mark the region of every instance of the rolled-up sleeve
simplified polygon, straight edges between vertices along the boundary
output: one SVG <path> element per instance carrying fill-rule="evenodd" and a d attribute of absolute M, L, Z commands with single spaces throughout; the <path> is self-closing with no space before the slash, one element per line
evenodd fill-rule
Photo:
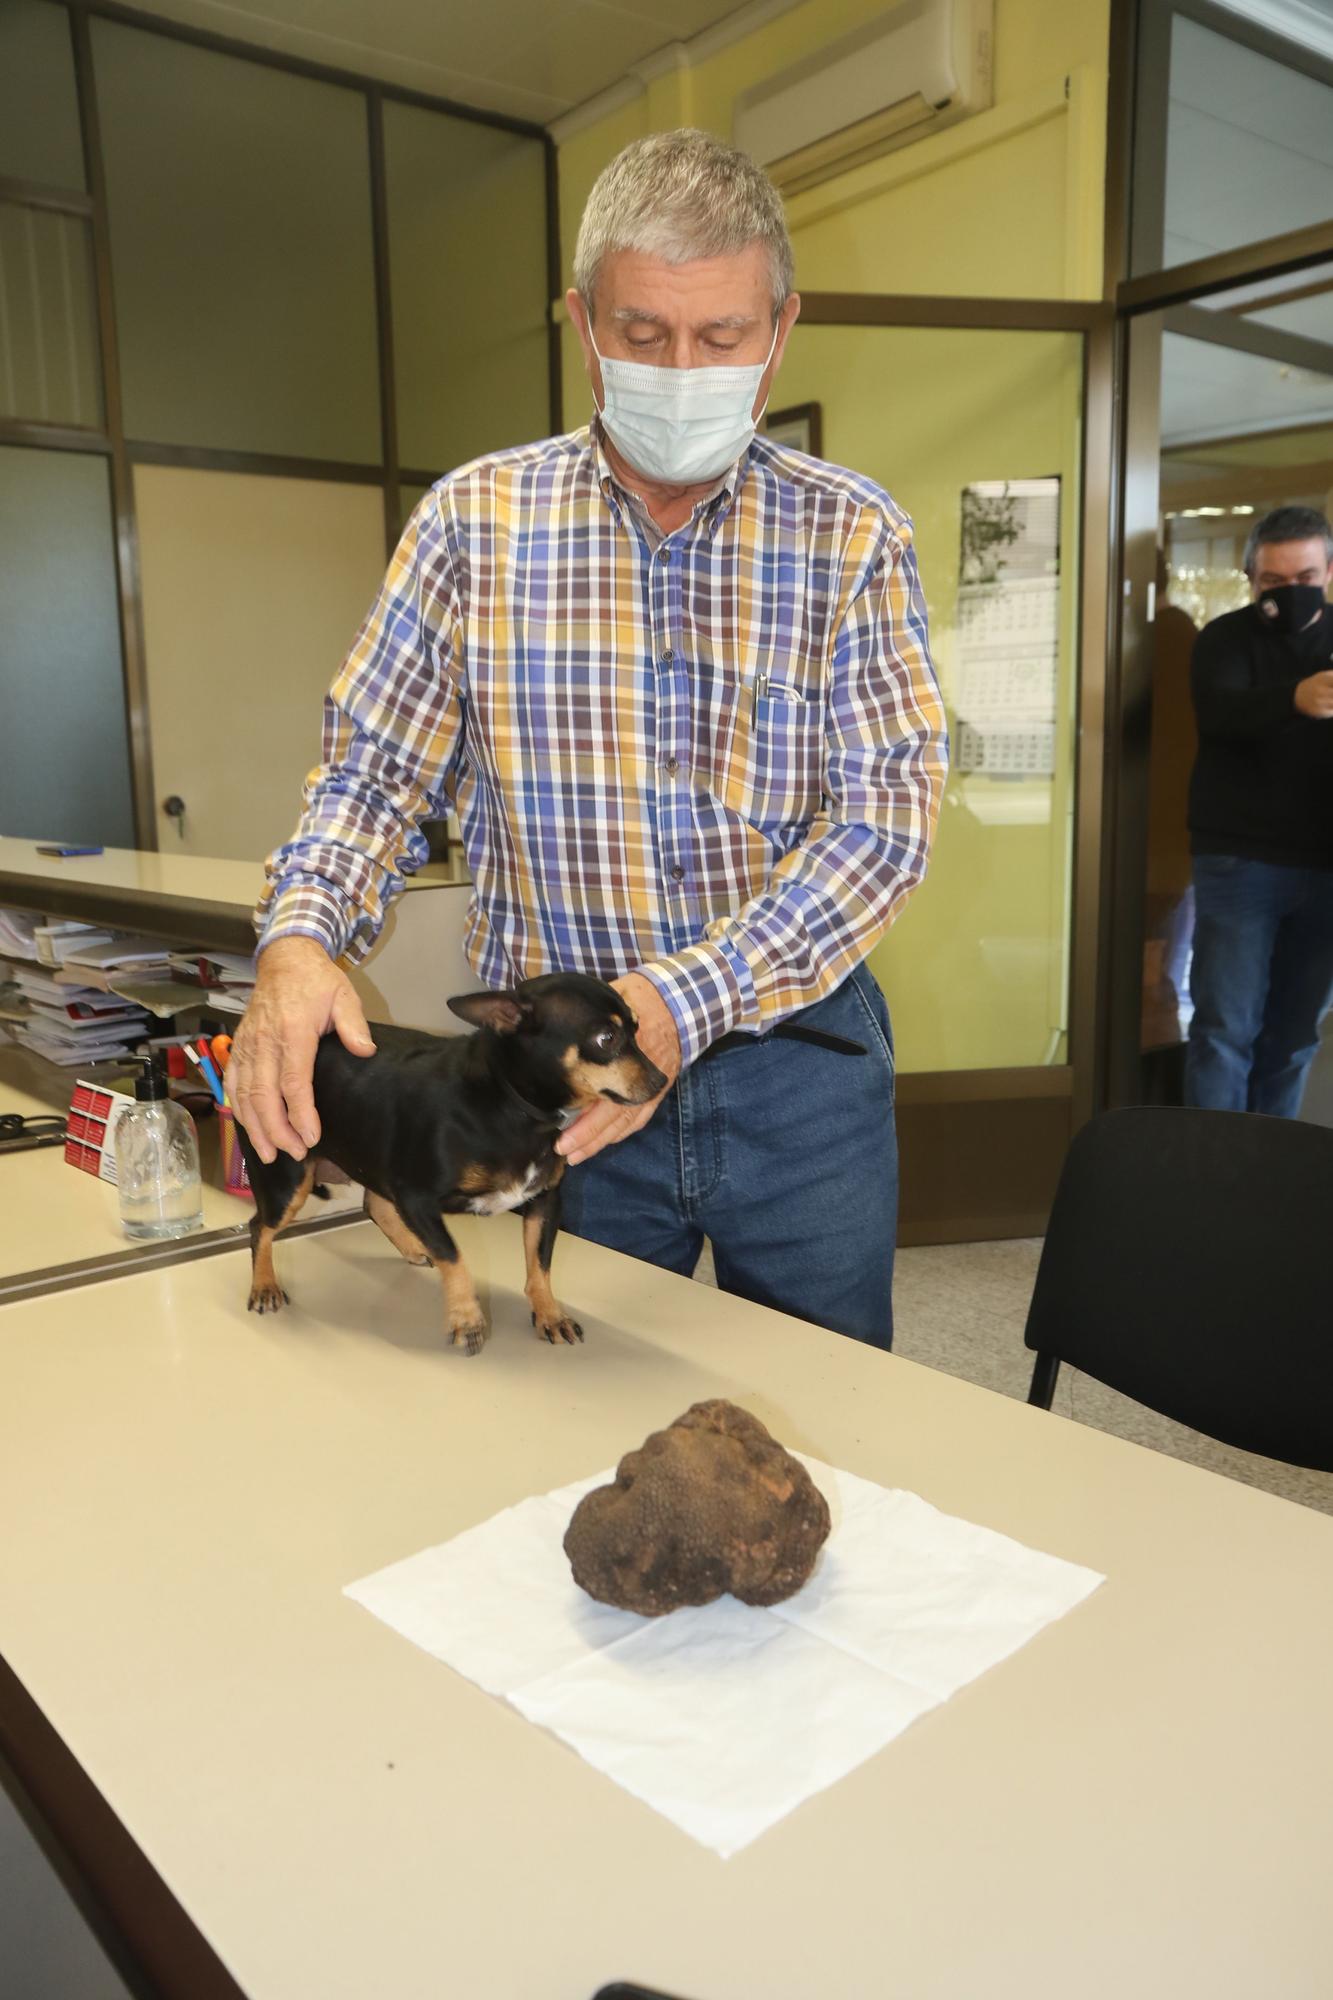
<path fill-rule="evenodd" d="M 333 956 L 358 961 L 372 946 L 393 897 L 428 856 L 422 822 L 446 811 L 448 781 L 462 730 L 462 621 L 457 581 L 442 504 L 434 491 L 426 495 L 408 523 L 372 609 L 324 703 L 323 760 L 306 778 L 303 813 L 296 833 L 266 861 L 266 882 L 254 915 L 260 950 L 281 936 L 313 937 Z"/>

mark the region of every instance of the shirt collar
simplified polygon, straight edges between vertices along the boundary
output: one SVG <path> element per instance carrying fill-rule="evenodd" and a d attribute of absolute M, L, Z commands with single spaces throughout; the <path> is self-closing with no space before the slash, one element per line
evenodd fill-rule
<path fill-rule="evenodd" d="M 605 448 L 605 436 L 600 415 L 594 414 L 587 431 L 589 449 L 598 486 L 609 506 L 616 513 L 625 502 L 642 514 L 647 514 L 646 504 L 640 495 L 622 483 L 612 470 Z M 702 512 L 707 515 L 710 537 L 715 532 L 731 508 L 748 472 L 753 443 L 718 480 L 714 486 L 695 506 L 694 519 Z"/>

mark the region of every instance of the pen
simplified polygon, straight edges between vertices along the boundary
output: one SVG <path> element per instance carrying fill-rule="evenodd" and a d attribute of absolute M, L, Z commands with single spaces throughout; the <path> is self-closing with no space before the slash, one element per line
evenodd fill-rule
<path fill-rule="evenodd" d="M 186 1042 L 183 1046 L 186 1055 L 199 1070 L 210 1093 L 219 1105 L 224 1104 L 224 1094 L 219 1080 L 211 1062 L 201 1055 L 193 1045 Z"/>
<path fill-rule="evenodd" d="M 757 721 L 759 701 L 767 696 L 769 676 L 766 670 L 756 670 L 751 682 L 751 719 L 752 725 Z"/>
<path fill-rule="evenodd" d="M 200 1038 L 197 1044 L 201 1058 L 201 1069 L 221 1103 L 225 1095 L 220 1071 L 212 1060 L 211 1044 L 207 1036 Z"/>

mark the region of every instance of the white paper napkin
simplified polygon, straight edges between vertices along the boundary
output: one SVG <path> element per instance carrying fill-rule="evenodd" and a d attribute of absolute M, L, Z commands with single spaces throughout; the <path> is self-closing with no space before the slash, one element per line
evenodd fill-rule
<path fill-rule="evenodd" d="M 797 1596 L 771 1609 L 750 1608 L 729 1597 L 652 1620 L 597 1604 L 574 1584 L 561 1542 L 577 1500 L 614 1476 L 610 1471 L 516 1505 L 454 1538 L 348 1586 L 347 1594 L 401 1634 L 560 1737 L 590 1763 L 721 1856 L 733 1854 L 807 1798 L 855 1768 L 923 1715 L 1090 1595 L 1102 1576 L 941 1512 L 914 1494 L 889 1490 L 806 1457 L 804 1462 L 829 1501 L 835 1523 L 813 1578 Z"/>

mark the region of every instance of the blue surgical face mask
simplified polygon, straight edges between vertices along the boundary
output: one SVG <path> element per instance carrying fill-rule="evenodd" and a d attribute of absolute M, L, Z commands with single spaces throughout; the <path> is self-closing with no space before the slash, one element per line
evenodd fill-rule
<path fill-rule="evenodd" d="M 763 376 L 776 349 L 777 327 L 765 362 L 751 366 L 724 365 L 683 368 L 604 358 L 588 335 L 601 366 L 604 397 L 599 413 L 614 444 L 631 467 L 648 477 L 672 485 L 692 485 L 718 477 L 737 461 L 755 437 L 753 406 Z"/>

